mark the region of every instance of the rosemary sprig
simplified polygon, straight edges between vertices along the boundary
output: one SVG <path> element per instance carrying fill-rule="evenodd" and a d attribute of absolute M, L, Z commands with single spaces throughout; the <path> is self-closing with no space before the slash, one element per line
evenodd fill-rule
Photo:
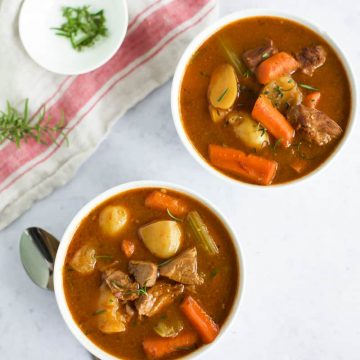
<path fill-rule="evenodd" d="M 102 37 L 106 37 L 108 33 L 108 30 L 105 24 L 106 20 L 103 9 L 92 14 L 89 10 L 89 6 L 85 6 L 81 7 L 63 7 L 63 17 L 67 20 L 60 27 L 51 28 L 57 32 L 55 32 L 56 35 L 65 37 L 69 39 L 73 48 L 80 51 L 85 47 L 92 47 L 95 43 L 98 40 Z"/>
<path fill-rule="evenodd" d="M 26 141 L 31 138 L 37 142 L 45 145 L 49 145 L 53 143 L 59 145 L 57 136 L 68 141 L 66 133 L 64 132 L 65 128 L 65 118 L 63 113 L 61 117 L 55 124 L 50 124 L 52 119 L 51 116 L 46 114 L 45 106 L 42 107 L 36 121 L 32 121 L 29 117 L 29 112 L 28 100 L 26 98 L 23 113 L 21 113 L 8 102 L 7 103 L 7 107 L 5 111 L 0 111 L 0 144 L 7 140 L 15 143 L 19 149 L 22 140 Z"/>

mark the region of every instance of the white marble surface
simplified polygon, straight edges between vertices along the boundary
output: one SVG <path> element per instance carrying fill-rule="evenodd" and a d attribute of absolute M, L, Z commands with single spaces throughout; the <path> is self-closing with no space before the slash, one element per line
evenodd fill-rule
<path fill-rule="evenodd" d="M 29 211 L 0 234 L 0 359 L 21 359 L 84 360 L 90 357 L 68 331 L 59 314 L 53 294 L 38 289 L 28 280 L 21 266 L 18 253 L 18 242 L 21 231 L 30 225 L 39 225 L 60 236 L 76 211 L 91 198 L 106 189 L 122 182 L 139 179 L 162 179 L 191 187 L 208 197 L 223 209 L 239 234 L 246 261 L 247 282 L 241 311 L 230 332 L 217 349 L 208 355 L 207 359 L 231 358 L 265 360 L 311 360 L 360 359 L 360 267 L 359 204 L 360 163 L 359 124 L 355 126 L 353 135 L 333 165 L 312 180 L 299 186 L 280 189 L 250 189 L 227 184 L 204 171 L 187 153 L 177 137 L 170 113 L 170 83 L 167 83 L 139 104 L 117 123 L 109 137 L 102 143 L 96 153 L 81 167 L 73 181 L 44 200 L 39 202 Z M 359 74 L 360 48 L 358 37 L 360 33 L 360 2 L 321 0 L 313 1 L 275 0 L 271 2 L 256 0 L 251 1 L 223 0 L 221 4 L 221 14 L 249 7 L 269 7 L 294 13 L 314 20 L 329 31 L 349 55 L 357 75 Z"/>

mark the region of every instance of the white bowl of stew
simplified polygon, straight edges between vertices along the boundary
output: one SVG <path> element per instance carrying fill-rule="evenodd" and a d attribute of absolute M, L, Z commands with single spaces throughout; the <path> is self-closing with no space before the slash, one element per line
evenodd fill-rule
<path fill-rule="evenodd" d="M 296 16 L 273 11 L 256 9 L 238 12 L 222 18 L 195 37 L 185 51 L 177 66 L 173 81 L 171 99 L 172 113 L 177 131 L 185 147 L 202 166 L 212 173 L 237 184 L 250 185 L 282 185 L 296 183 L 316 173 L 332 160 L 344 143 L 350 132 L 355 118 L 356 108 L 356 89 L 354 77 L 349 64 L 342 50 L 326 33 L 313 24 Z"/>
<path fill-rule="evenodd" d="M 181 186 L 157 181 L 139 181 L 122 184 L 101 194 L 84 206 L 73 219 L 63 235 L 57 254 L 54 270 L 54 288 L 59 309 L 69 329 L 85 348 L 102 360 L 124 359 L 132 360 L 149 358 L 156 359 L 197 358 L 216 345 L 228 329 L 238 310 L 244 284 L 243 259 L 237 238 L 228 222 L 217 207 L 201 196 Z"/>

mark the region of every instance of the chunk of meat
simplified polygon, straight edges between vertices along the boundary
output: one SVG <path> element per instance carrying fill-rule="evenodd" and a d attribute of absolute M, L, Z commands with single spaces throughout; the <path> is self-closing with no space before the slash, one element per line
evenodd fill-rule
<path fill-rule="evenodd" d="M 312 76 L 315 70 L 320 67 L 325 63 L 327 54 L 323 46 L 319 45 L 311 47 L 304 47 L 301 51 L 296 54 L 296 58 L 300 64 L 301 71 L 307 75 Z"/>
<path fill-rule="evenodd" d="M 288 119 L 294 124 L 296 130 L 302 133 L 306 140 L 311 142 L 315 142 L 317 145 L 322 146 L 327 144 L 334 139 L 340 136 L 342 132 L 342 128 L 333 120 L 324 113 L 316 109 L 307 107 L 301 104 L 291 108 L 287 115 Z"/>
<path fill-rule="evenodd" d="M 203 283 L 203 279 L 198 275 L 197 268 L 197 252 L 195 247 L 186 250 L 166 264 L 161 267 L 159 271 L 160 275 L 168 278 L 175 281 L 188 285 L 198 285 Z"/>
<path fill-rule="evenodd" d="M 151 262 L 145 261 L 130 261 L 129 264 L 129 271 L 135 278 L 135 279 L 139 284 L 142 287 L 147 286 L 145 287 L 150 287 L 154 286 L 158 275 L 158 270 L 157 265 Z"/>
<path fill-rule="evenodd" d="M 250 71 L 255 72 L 256 68 L 262 61 L 275 54 L 279 51 L 278 50 L 273 44 L 273 41 L 270 39 L 266 39 L 264 43 L 262 46 L 245 51 L 242 55 L 242 59 Z"/>
<path fill-rule="evenodd" d="M 184 285 L 180 284 L 173 285 L 163 282 L 157 282 L 152 288 L 147 291 L 147 294 L 143 294 L 136 300 L 135 304 L 137 309 L 140 316 L 145 316 L 150 317 L 158 313 L 173 302 L 184 290 Z"/>
<path fill-rule="evenodd" d="M 119 303 L 119 300 L 114 296 L 104 282 L 100 288 L 100 293 L 98 303 L 98 309 L 93 313 L 97 318 L 99 330 L 106 334 L 122 332 L 126 330 L 126 324 L 127 320 L 122 308 Z"/>
<path fill-rule="evenodd" d="M 111 291 L 119 300 L 126 301 L 131 301 L 137 299 L 139 296 L 139 285 L 137 282 L 133 282 L 129 277 L 129 276 L 120 270 L 109 269 L 103 273 L 103 278 Z"/>

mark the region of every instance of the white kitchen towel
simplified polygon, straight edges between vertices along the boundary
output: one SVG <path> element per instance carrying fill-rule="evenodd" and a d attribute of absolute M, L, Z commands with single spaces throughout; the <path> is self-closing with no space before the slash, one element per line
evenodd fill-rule
<path fill-rule="evenodd" d="M 115 122 L 129 109 L 172 76 L 177 62 L 186 46 L 196 34 L 216 17 L 218 8 L 216 0 L 128 0 L 129 14 L 129 27 L 124 43 L 114 57 L 102 67 L 85 75 L 75 76 L 63 76 L 51 73 L 43 69 L 33 62 L 26 53 L 20 41 L 18 31 L 18 17 L 22 0 L 0 0 L 0 109 L 4 109 L 6 99 L 19 108 L 23 107 L 24 99 L 29 98 L 30 112 L 35 115 L 42 106 L 46 105 L 47 113 L 57 120 L 63 111 L 67 122 L 65 131 L 69 140 L 70 146 L 63 146 L 64 139 L 59 137 L 59 144 L 43 145 L 31 140 L 17 148 L 14 143 L 6 142 L 0 144 L 0 231 L 31 206 L 33 202 L 48 195 L 57 187 L 64 185 L 96 148 Z"/>

